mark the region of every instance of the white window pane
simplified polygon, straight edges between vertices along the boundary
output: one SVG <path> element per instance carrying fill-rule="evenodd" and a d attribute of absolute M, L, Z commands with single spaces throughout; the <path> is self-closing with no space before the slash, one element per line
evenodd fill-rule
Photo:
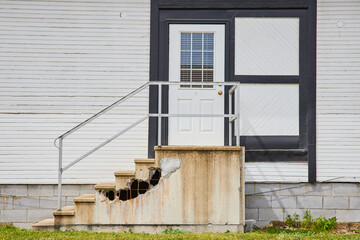
<path fill-rule="evenodd" d="M 189 33 L 181 33 L 181 50 L 191 50 L 191 34 Z"/>
<path fill-rule="evenodd" d="M 204 34 L 200 33 L 193 33 L 192 36 L 192 50 L 195 51 L 201 51 L 202 49 L 202 43 L 203 45 L 202 36 Z"/>
<path fill-rule="evenodd" d="M 240 134 L 243 135 L 255 136 L 270 135 L 299 135 L 299 84 L 241 84 L 240 89 Z"/>
<path fill-rule="evenodd" d="M 181 68 L 190 68 L 190 63 L 191 65 L 190 59 L 191 53 L 189 52 L 181 52 Z"/>
<path fill-rule="evenodd" d="M 235 18 L 235 75 L 299 75 L 299 18 Z"/>
<path fill-rule="evenodd" d="M 214 64 L 213 61 L 213 52 L 204 52 L 204 69 L 212 69 Z"/>
<path fill-rule="evenodd" d="M 204 50 L 207 51 L 213 51 L 214 35 L 215 34 L 209 33 L 205 33 L 204 36 Z"/>
<path fill-rule="evenodd" d="M 192 52 L 192 68 L 201 69 L 202 67 L 202 52 Z"/>

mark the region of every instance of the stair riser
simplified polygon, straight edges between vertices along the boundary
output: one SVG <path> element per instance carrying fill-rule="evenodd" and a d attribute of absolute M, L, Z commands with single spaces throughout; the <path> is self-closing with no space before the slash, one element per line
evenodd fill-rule
<path fill-rule="evenodd" d="M 149 177 L 149 168 L 151 167 L 155 167 L 155 164 L 146 164 L 142 163 L 140 164 L 136 163 L 135 168 L 135 177 L 136 179 L 147 180 Z"/>
<path fill-rule="evenodd" d="M 95 203 L 76 203 L 76 215 L 75 220 L 76 224 L 90 224 L 94 222 L 95 209 Z"/>
<path fill-rule="evenodd" d="M 128 181 L 130 180 L 129 177 L 119 176 L 121 177 L 115 177 L 115 182 L 116 186 L 115 189 L 117 190 L 126 188 L 127 186 Z"/>
<path fill-rule="evenodd" d="M 59 225 L 74 224 L 75 222 L 75 216 L 73 215 L 71 216 L 55 216 L 55 225 Z"/>

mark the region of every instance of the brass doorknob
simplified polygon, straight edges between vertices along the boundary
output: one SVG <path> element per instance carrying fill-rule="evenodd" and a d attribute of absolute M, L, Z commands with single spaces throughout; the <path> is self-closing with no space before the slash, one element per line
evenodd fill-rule
<path fill-rule="evenodd" d="M 222 95 L 223 92 L 220 90 L 218 91 L 218 95 Z"/>

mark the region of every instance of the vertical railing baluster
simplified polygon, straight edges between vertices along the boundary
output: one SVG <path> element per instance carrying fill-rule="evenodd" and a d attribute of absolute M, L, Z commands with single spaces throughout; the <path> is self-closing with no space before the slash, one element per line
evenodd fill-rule
<path fill-rule="evenodd" d="M 162 86 L 160 83 L 158 86 L 158 145 L 161 146 L 161 128 L 162 122 L 161 124 L 162 117 L 161 119 L 162 109 Z"/>
<path fill-rule="evenodd" d="M 232 125 L 234 125 L 230 122 L 231 118 L 232 117 L 227 118 L 229 119 L 229 146 L 232 146 Z M 231 115 L 232 113 L 232 93 L 231 95 L 230 90 L 228 95 L 229 103 L 229 109 L 228 114 Z"/>
<path fill-rule="evenodd" d="M 240 83 L 238 83 L 237 86 L 235 99 L 236 101 L 236 106 L 235 104 L 236 110 L 236 114 L 237 118 L 236 121 L 238 121 L 237 124 L 237 135 L 236 139 L 237 137 L 236 145 L 239 146 L 240 146 Z M 236 99 L 237 96 L 237 101 Z"/>
<path fill-rule="evenodd" d="M 60 211 L 61 207 L 62 203 L 61 204 L 62 190 L 62 166 L 63 148 L 63 138 L 60 137 L 59 140 L 59 154 L 58 171 L 58 208 Z"/>

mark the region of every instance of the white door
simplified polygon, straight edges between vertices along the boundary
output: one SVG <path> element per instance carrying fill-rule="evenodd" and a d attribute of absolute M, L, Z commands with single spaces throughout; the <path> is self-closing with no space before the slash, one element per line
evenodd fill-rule
<path fill-rule="evenodd" d="M 225 26 L 219 24 L 215 25 L 201 24 L 171 24 L 169 31 L 169 81 L 182 82 L 195 82 L 200 84 L 191 86 L 181 85 L 182 86 L 170 85 L 169 90 L 169 114 L 224 114 L 224 87 L 208 84 L 211 82 L 224 82 L 224 68 Z M 224 117 L 169 117 L 169 126 L 168 145 L 224 146 Z"/>

